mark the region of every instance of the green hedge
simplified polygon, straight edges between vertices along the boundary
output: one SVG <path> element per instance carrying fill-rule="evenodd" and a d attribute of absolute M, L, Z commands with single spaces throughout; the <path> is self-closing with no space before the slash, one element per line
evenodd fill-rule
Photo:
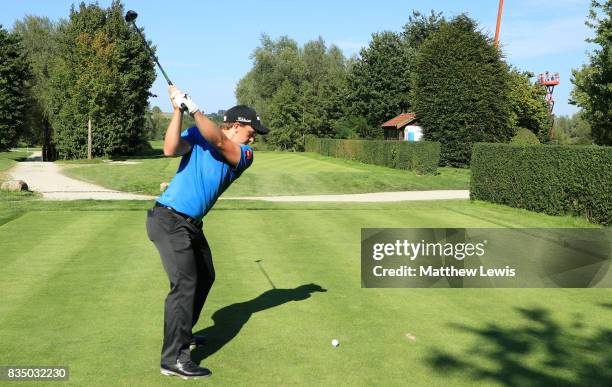
<path fill-rule="evenodd" d="M 471 162 L 471 198 L 488 201 L 555 215 L 570 214 L 584 216 L 594 222 L 608 225 L 612 223 L 612 147 L 584 146 L 521 145 L 478 143 L 474 146 Z"/>
<path fill-rule="evenodd" d="M 308 152 L 316 152 L 326 156 L 349 159 L 355 161 L 399 169 L 414 170 L 421 174 L 436 174 L 440 156 L 440 143 L 421 141 L 417 142 L 399 141 L 381 141 L 329 139 L 307 136 L 304 149 Z"/>

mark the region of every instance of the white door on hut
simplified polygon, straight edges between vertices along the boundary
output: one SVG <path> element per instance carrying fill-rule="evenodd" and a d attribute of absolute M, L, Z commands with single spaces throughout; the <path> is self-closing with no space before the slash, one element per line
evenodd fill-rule
<path fill-rule="evenodd" d="M 404 140 L 407 141 L 420 141 L 422 137 L 422 129 L 420 126 L 412 125 L 407 125 L 404 129 Z"/>

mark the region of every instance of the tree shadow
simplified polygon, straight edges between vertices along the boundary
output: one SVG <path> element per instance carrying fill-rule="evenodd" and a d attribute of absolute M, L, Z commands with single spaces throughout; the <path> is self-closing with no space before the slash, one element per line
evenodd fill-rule
<path fill-rule="evenodd" d="M 299 301 L 307 299 L 315 292 L 326 292 L 327 290 L 316 284 L 307 284 L 291 289 L 272 289 L 265 292 L 253 299 L 244 302 L 236 303 L 226 306 L 216 311 L 212 316 L 215 325 L 210 326 L 195 333 L 197 335 L 202 335 L 206 337 L 206 342 L 204 346 L 199 347 L 192 351 L 191 355 L 194 362 L 199 363 L 204 359 L 210 356 L 218 351 L 239 334 L 242 328 L 248 321 L 254 313 L 275 307 L 291 301 Z"/>
<path fill-rule="evenodd" d="M 494 382 L 507 386 L 612 386 L 612 330 L 605 328 L 591 329 L 585 326 L 583 314 L 574 314 L 572 324 L 562 324 L 553 320 L 550 311 L 542 308 L 515 308 L 525 320 L 522 324 L 507 324 L 489 323 L 481 328 L 452 324 L 452 328 L 475 335 L 477 339 L 472 347 L 462 352 L 461 356 L 438 350 L 426 360 L 430 366 L 442 373 L 456 373 L 482 383 Z M 610 309 L 610 304 L 599 304 Z"/>
<path fill-rule="evenodd" d="M 144 152 L 139 152 L 138 154 L 130 155 L 111 155 L 108 160 L 115 161 L 125 161 L 145 159 L 150 159 L 165 158 L 163 151 L 158 149 L 153 150 Z"/>
<path fill-rule="evenodd" d="M 20 157 L 14 158 L 15 161 L 20 162 L 36 162 L 43 161 L 43 160 L 42 156 L 33 156 L 35 157 L 29 156 L 31 157 Z"/>

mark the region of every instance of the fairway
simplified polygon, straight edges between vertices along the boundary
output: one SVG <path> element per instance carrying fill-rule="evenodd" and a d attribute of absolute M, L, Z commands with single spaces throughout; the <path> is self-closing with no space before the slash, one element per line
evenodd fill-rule
<path fill-rule="evenodd" d="M 329 194 L 346 194 L 371 192 L 461 189 L 469 189 L 470 170 L 465 169 L 445 167 L 438 169 L 439 175 L 418 175 L 413 171 L 400 170 L 328 157 L 312 153 L 278 152 L 263 152 L 255 152 L 256 163 L 224 193 L 224 197 L 241 196 L 294 195 Z M 169 182 L 177 170 L 180 159 L 160 156 L 151 158 L 130 159 L 128 163 L 101 163 L 99 159 L 88 165 L 66 163 L 63 173 L 71 177 L 98 184 L 110 189 L 154 195 L 158 195 L 160 182 Z"/>
<path fill-rule="evenodd" d="M 361 227 L 591 227 L 579 218 L 553 217 L 480 202 L 454 201 L 381 204 L 279 204 L 224 201 L 207 216 L 205 231 L 213 250 L 217 279 L 196 330 L 208 335 L 209 344 L 192 354 L 214 372 L 210 382 L 216 385 L 530 385 L 579 385 L 578 379 L 598 386 L 610 378 L 611 338 L 609 327 L 612 311 L 609 289 L 360 289 L 359 241 Z M 156 250 L 147 239 L 144 226 L 146 202 L 92 202 L 52 203 L 32 202 L 0 208 L 0 235 L 1 255 L 0 364 L 69 365 L 71 385 L 183 385 L 184 381 L 159 375 L 163 299 L 169 287 Z M 337 349 L 330 345 L 334 337 L 341 342 Z"/>

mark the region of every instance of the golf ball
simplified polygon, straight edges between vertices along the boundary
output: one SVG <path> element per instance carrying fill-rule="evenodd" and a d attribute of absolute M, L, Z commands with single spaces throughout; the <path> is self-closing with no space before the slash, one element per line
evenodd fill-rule
<path fill-rule="evenodd" d="M 338 347 L 340 345 L 338 340 L 337 339 L 333 339 L 331 343 L 333 345 L 331 346 Z"/>

